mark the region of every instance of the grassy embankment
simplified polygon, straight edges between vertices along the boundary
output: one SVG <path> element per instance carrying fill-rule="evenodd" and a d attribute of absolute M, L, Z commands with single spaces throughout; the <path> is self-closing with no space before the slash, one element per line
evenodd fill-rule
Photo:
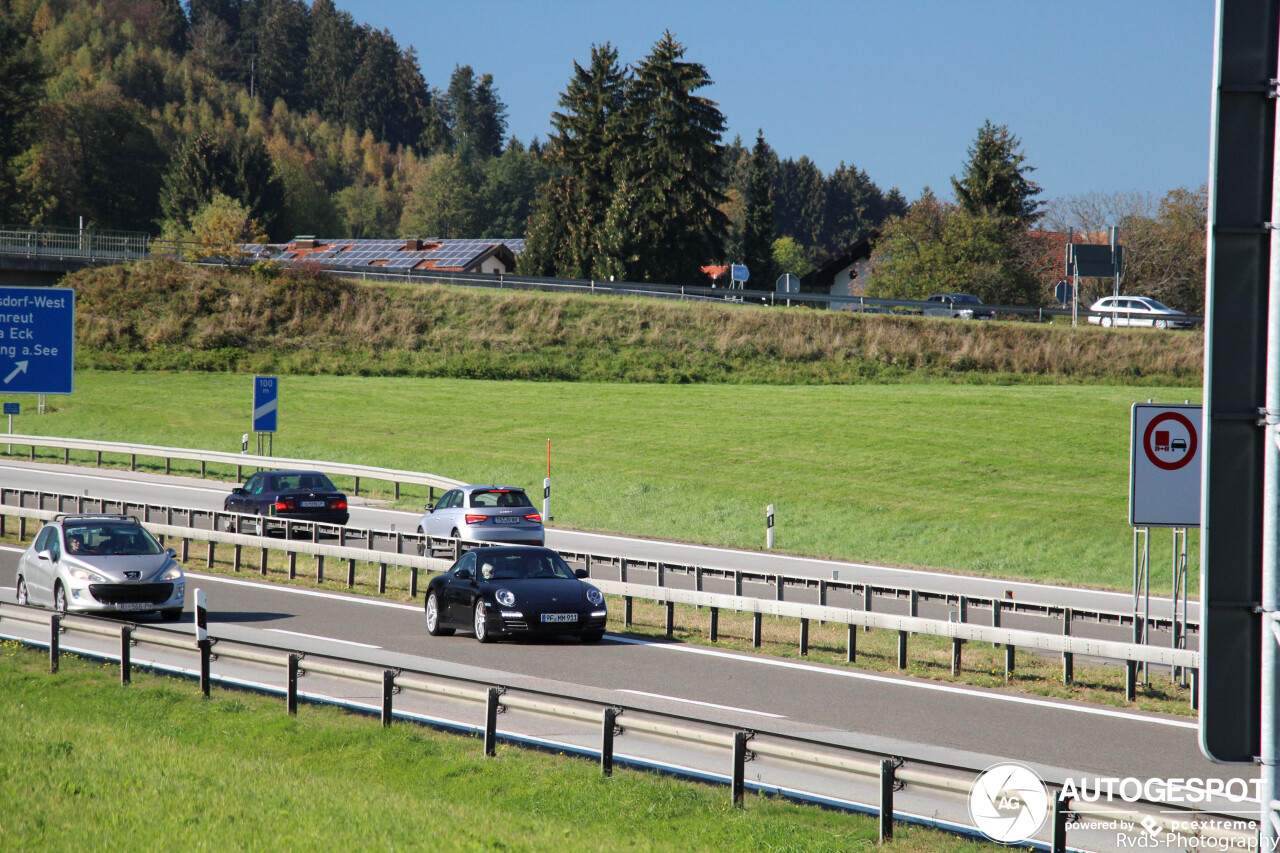
<path fill-rule="evenodd" d="M 1085 383 L 1192 386 L 1200 384 L 1202 337 L 1198 332 L 1176 334 L 1105 330 L 1020 322 L 986 324 L 822 311 L 672 302 L 659 300 L 482 290 L 432 285 L 366 285 L 303 273 L 258 276 L 158 263 L 84 271 L 65 280 L 78 290 L 78 366 L 114 369 L 213 370 L 510 380 L 770 384 L 838 384 L 931 380 L 984 384 Z"/>
<path fill-rule="evenodd" d="M 619 769 L 607 780 L 591 762 L 502 746 L 494 759 L 485 759 L 478 741 L 402 723 L 384 731 L 374 720 L 323 707 L 302 706 L 296 719 L 285 716 L 280 699 L 220 690 L 206 701 L 193 683 L 135 672 L 133 685 L 120 687 L 117 668 L 65 657 L 58 675 L 49 675 L 45 655 L 8 641 L 0 644 L 0 770 L 6 793 L 0 804 L 0 850 L 79 851 L 83 850 L 276 849 L 295 851 L 400 849 L 533 851 L 554 849 L 675 851 L 766 850 L 847 851 L 878 849 L 916 853 L 988 849 L 983 845 L 917 827 L 899 826 L 892 846 L 876 848 L 875 820 L 749 795 L 745 810 L 730 807 L 728 790 Z"/>

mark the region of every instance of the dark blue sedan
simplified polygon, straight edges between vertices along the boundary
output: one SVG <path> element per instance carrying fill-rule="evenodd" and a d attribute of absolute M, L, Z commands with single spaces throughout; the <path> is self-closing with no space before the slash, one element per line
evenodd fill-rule
<path fill-rule="evenodd" d="M 458 629 L 473 632 L 482 644 L 503 636 L 522 635 L 576 635 L 586 642 L 598 642 L 606 632 L 607 612 L 604 595 L 586 580 L 586 570 L 573 571 L 554 550 L 531 546 L 493 546 L 474 549 L 463 555 L 448 571 L 432 579 L 428 585 L 425 609 L 428 632 L 433 636 L 450 635 Z"/>
<path fill-rule="evenodd" d="M 298 470 L 260 471 L 252 475 L 243 486 L 233 489 L 224 502 L 224 511 L 261 516 L 255 523 L 258 535 L 265 535 L 268 529 L 282 529 L 287 520 L 307 521 L 345 526 L 349 518 L 347 497 L 322 472 Z M 229 531 L 235 527 L 234 521 L 227 521 Z"/>

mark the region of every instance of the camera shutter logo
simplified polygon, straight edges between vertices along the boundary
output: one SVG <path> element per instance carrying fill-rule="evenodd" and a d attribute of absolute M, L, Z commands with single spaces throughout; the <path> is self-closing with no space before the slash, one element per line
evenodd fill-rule
<path fill-rule="evenodd" d="M 1020 764 L 1004 763 L 987 768 L 975 781 L 970 793 L 969 802 L 970 815 L 976 827 L 995 842 L 1016 843 L 1032 837 L 1043 825 L 1049 809 L 1049 795 L 1042 781 L 1032 770 Z"/>

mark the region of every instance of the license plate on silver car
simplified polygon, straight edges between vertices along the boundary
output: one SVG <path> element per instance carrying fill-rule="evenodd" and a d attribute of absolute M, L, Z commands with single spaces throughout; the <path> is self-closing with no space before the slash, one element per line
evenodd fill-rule
<path fill-rule="evenodd" d="M 578 614 L 569 613 L 567 614 L 542 614 L 542 622 L 547 623 L 569 623 L 578 621 Z"/>
<path fill-rule="evenodd" d="M 517 516 L 495 516 L 493 519 L 494 523 L 501 524 L 518 524 L 521 520 L 521 518 Z"/>
<path fill-rule="evenodd" d="M 128 602 L 115 604 L 117 611 L 144 611 L 153 609 L 153 606 L 142 602 Z"/>
<path fill-rule="evenodd" d="M 326 501 L 301 501 L 300 506 L 304 508 L 322 508 L 326 506 Z"/>

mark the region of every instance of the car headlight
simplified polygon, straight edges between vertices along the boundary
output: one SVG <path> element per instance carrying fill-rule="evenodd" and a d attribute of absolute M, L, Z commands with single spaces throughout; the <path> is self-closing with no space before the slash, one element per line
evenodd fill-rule
<path fill-rule="evenodd" d="M 603 604 L 604 600 L 603 594 L 597 589 L 593 587 L 587 589 L 586 596 L 590 604 L 597 606 Z"/>
<path fill-rule="evenodd" d="M 506 589 L 499 589 L 495 594 L 495 598 L 500 605 L 506 607 L 510 607 L 514 605 L 515 601 L 515 597 L 514 593 Z"/>
<path fill-rule="evenodd" d="M 69 572 L 72 579 L 84 582 L 97 583 L 104 583 L 107 581 L 101 576 L 88 570 L 80 568 L 72 568 Z"/>
<path fill-rule="evenodd" d="M 165 581 L 175 581 L 183 579 L 183 573 L 181 567 L 174 563 L 170 568 L 161 575 L 160 580 Z"/>

